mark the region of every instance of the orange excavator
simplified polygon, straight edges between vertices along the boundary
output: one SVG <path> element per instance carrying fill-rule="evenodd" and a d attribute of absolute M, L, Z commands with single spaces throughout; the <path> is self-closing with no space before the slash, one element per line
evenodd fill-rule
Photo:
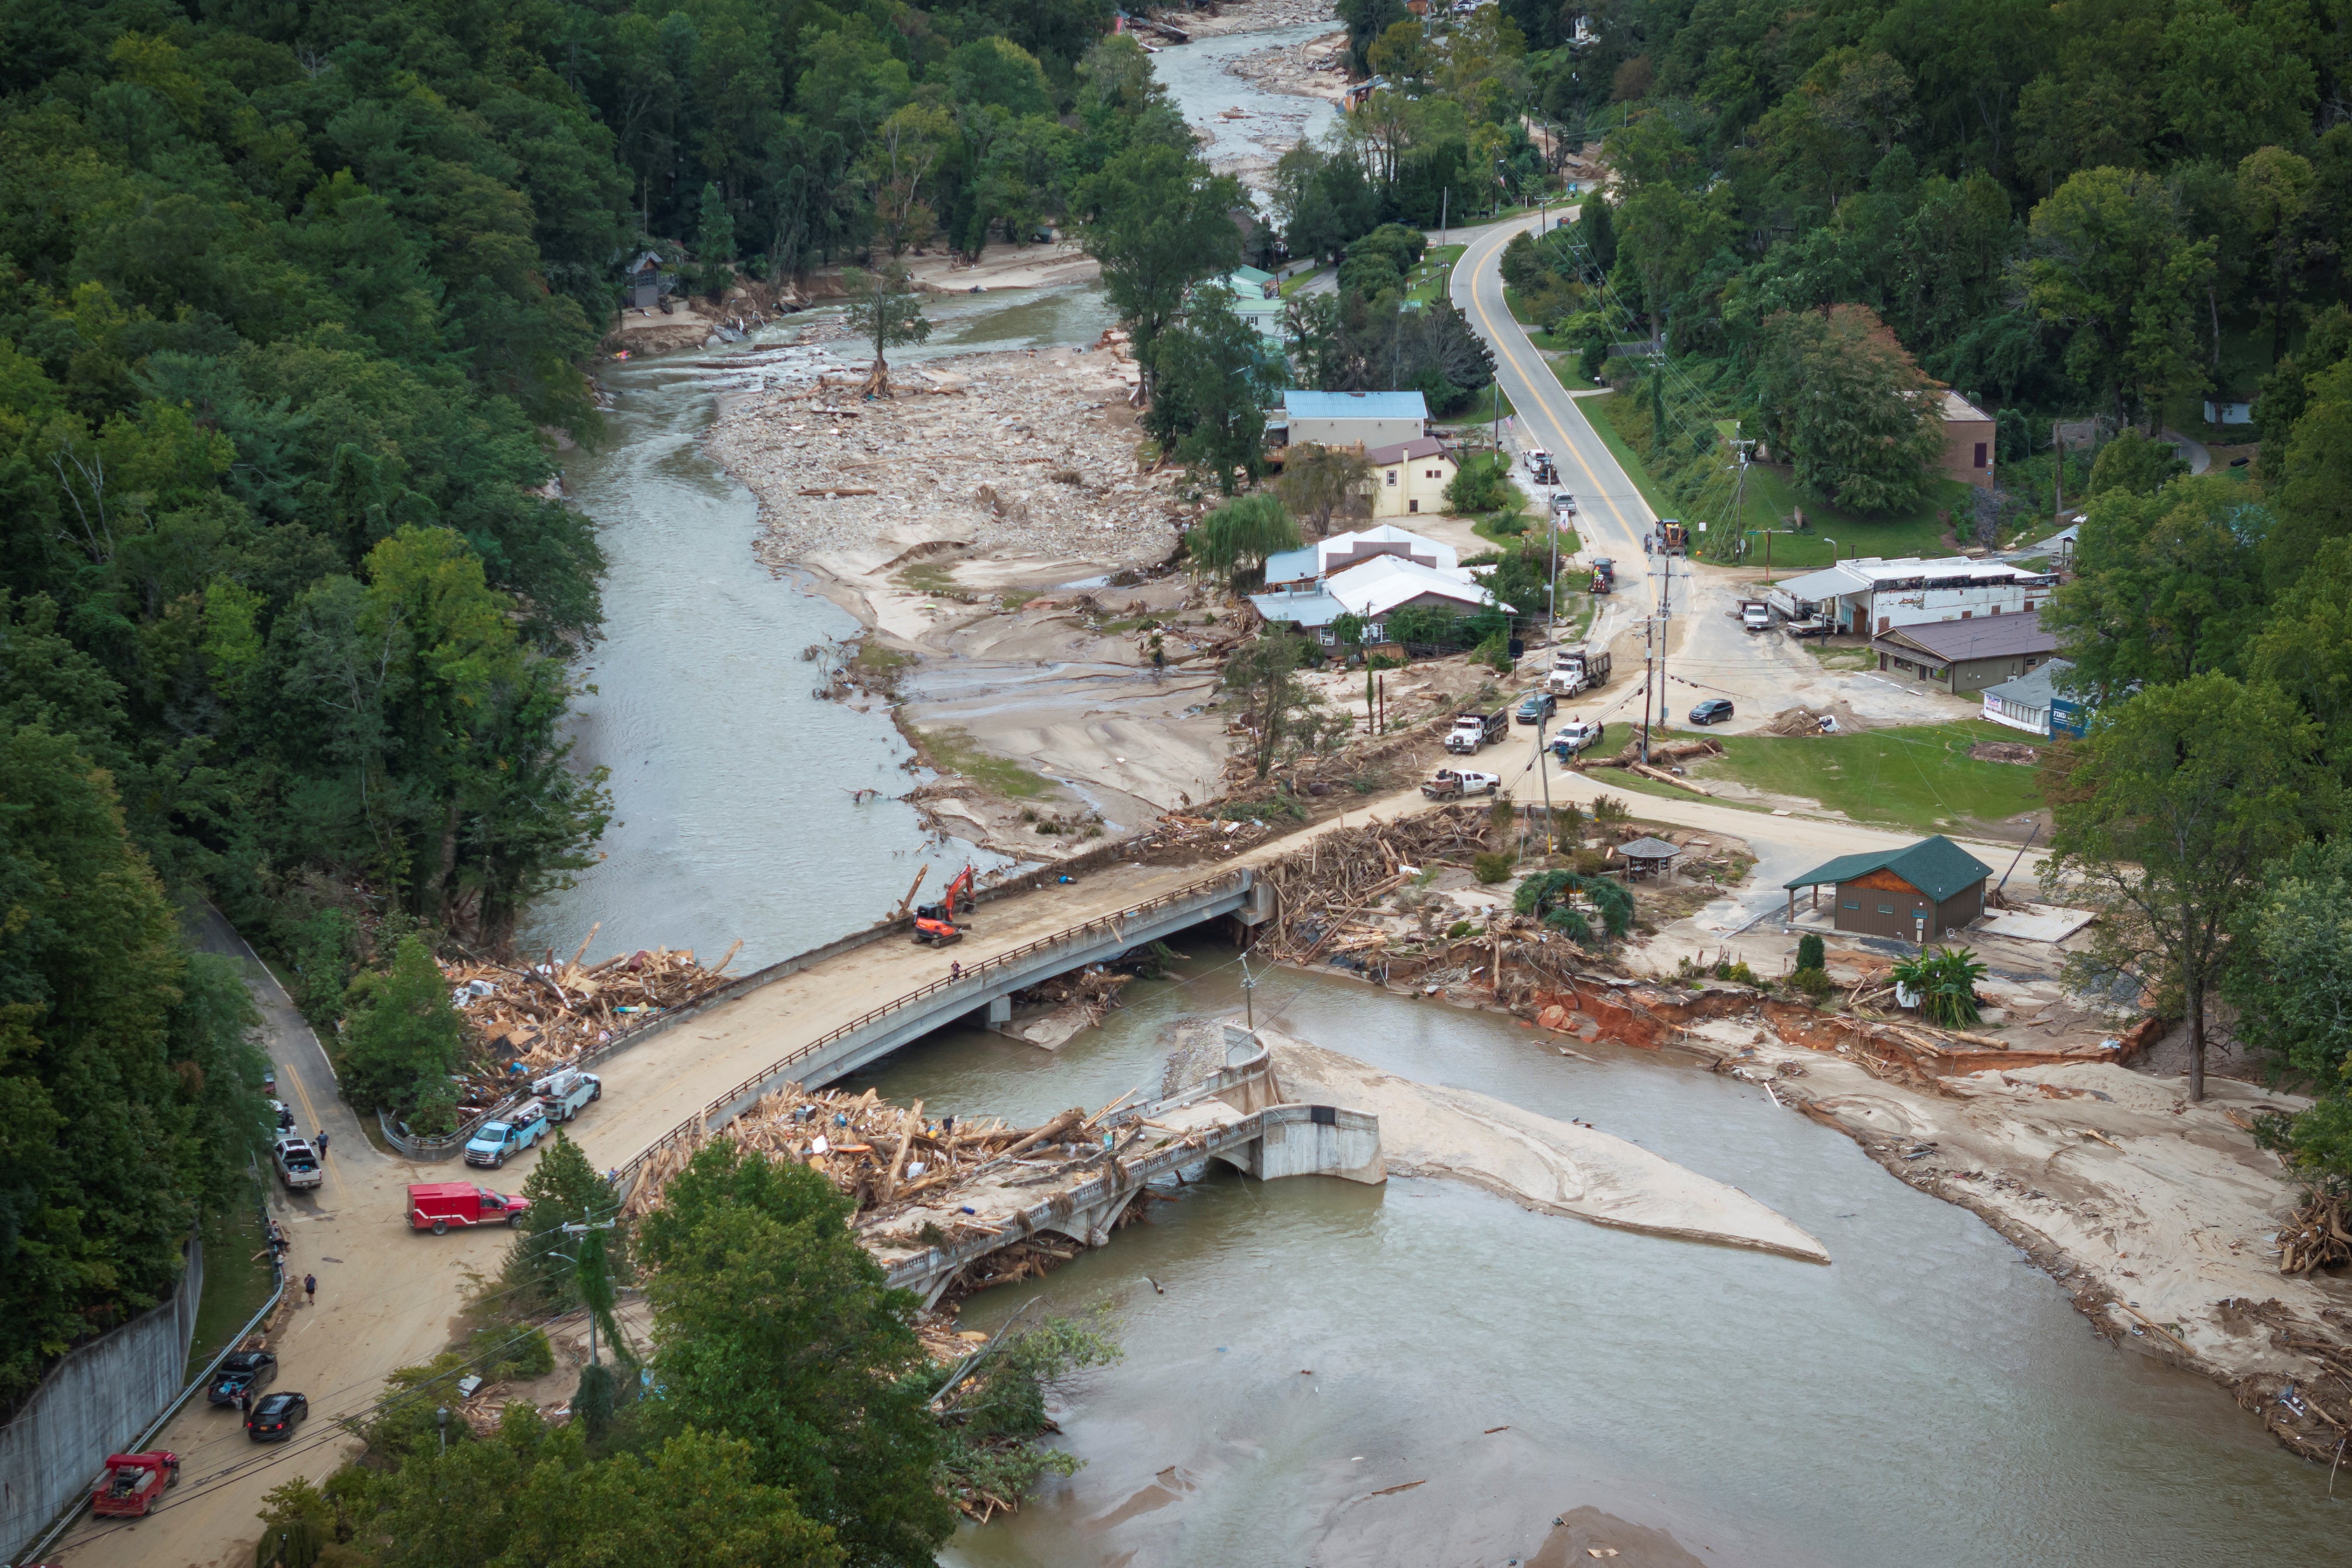
<path fill-rule="evenodd" d="M 948 885 L 940 902 L 916 905 L 913 940 L 920 945 L 945 946 L 961 940 L 968 929 L 954 923 L 958 913 L 967 913 L 976 906 L 976 872 L 969 863 Z"/>

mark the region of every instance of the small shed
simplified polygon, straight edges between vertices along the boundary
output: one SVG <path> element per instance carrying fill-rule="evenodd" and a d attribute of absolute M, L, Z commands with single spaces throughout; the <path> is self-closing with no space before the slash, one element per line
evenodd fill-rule
<path fill-rule="evenodd" d="M 662 295 L 675 289 L 676 273 L 665 269 L 659 253 L 648 250 L 638 254 L 625 268 L 626 288 L 631 308 L 647 310 L 656 308 Z"/>
<path fill-rule="evenodd" d="M 1839 931 L 1903 939 L 1923 946 L 1931 937 L 1958 932 L 1984 913 L 1984 885 L 1991 869 L 1940 834 L 1901 848 L 1837 857 L 1783 884 L 1789 894 L 1789 919 L 1796 918 L 1795 891 L 1808 890 L 1817 909 L 1820 886 L 1834 887 L 1833 927 Z"/>

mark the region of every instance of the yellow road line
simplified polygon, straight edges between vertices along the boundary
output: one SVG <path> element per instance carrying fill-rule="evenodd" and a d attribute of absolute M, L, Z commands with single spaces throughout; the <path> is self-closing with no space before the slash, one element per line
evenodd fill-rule
<path fill-rule="evenodd" d="M 319 1117 L 300 1074 L 290 1063 L 283 1063 L 280 1068 L 292 1081 L 315 1133 L 323 1131 L 323 1121 Z M 322 1169 L 334 1186 L 339 1208 L 348 1203 L 348 1196 L 341 1184 L 339 1171 L 331 1164 L 328 1155 L 322 1155 L 320 1159 Z"/>
<path fill-rule="evenodd" d="M 1573 458 L 1592 486 L 1592 498 L 1607 510 L 1612 520 L 1639 543 L 1642 525 L 1628 520 L 1614 497 L 1604 493 L 1602 483 L 1581 449 L 1581 444 L 1571 437 L 1543 391 L 1540 382 L 1528 371 L 1518 350 L 1523 345 L 1528 354 L 1537 352 L 1515 319 L 1510 322 L 1511 335 L 1498 329 L 1478 290 L 1478 272 L 1487 258 L 1498 253 L 1507 237 L 1496 234 L 1481 241 L 1475 254 L 1466 253 L 1462 260 L 1472 262 L 1465 285 L 1471 305 L 1489 341 L 1495 345 L 1504 361 L 1526 382 L 1534 408 L 1528 411 L 1531 418 L 1538 413 L 1553 430 L 1559 447 Z M 1593 441 L 1601 441 L 1588 417 L 1576 411 Z M 1638 497 L 1639 486 L 1621 466 L 1619 470 Z M 1551 367 L 1538 355 L 1538 367 L 1549 376 Z"/>

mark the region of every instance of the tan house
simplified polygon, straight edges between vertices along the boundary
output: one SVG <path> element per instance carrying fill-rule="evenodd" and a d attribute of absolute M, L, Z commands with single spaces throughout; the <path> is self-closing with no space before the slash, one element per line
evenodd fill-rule
<path fill-rule="evenodd" d="M 1940 394 L 1945 443 L 1939 471 L 1947 477 L 1982 488 L 1990 488 L 1994 484 L 1997 442 L 1995 423 L 1991 416 L 1979 410 L 1958 392 L 1947 390 Z"/>
<path fill-rule="evenodd" d="M 1369 450 L 1367 455 L 1373 467 L 1372 516 L 1381 518 L 1444 512 L 1444 491 L 1454 476 L 1457 467 L 1439 439 L 1426 436 Z"/>

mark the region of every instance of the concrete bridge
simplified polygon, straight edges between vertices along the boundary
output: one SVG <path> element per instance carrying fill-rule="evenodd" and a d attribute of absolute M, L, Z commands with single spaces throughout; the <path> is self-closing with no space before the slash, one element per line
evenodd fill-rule
<path fill-rule="evenodd" d="M 1024 942 L 967 940 L 944 950 L 914 947 L 894 931 L 831 947 L 816 964 L 787 961 L 751 977 L 659 1030 L 645 1030 L 593 1065 L 606 1083 L 606 1104 L 639 1103 L 706 1080 L 723 1051 L 686 1048 L 677 1034 L 700 1035 L 709 1045 L 737 1048 L 758 1039 L 774 1042 L 750 1072 L 703 1101 L 653 1141 L 627 1149 L 623 1185 L 663 1145 L 719 1129 L 786 1082 L 819 1088 L 962 1018 L 1004 1020 L 1013 992 L 1058 974 L 1108 959 L 1208 920 L 1229 915 L 1254 925 L 1271 915 L 1270 890 L 1247 865 L 1234 867 L 1119 904 L 1088 919 L 1053 926 Z M 950 967 L 950 973 L 851 1012 L 844 1004 L 872 997 L 874 979 Z M 610 1157 L 593 1118 L 581 1124 L 581 1138 L 599 1163 Z"/>

